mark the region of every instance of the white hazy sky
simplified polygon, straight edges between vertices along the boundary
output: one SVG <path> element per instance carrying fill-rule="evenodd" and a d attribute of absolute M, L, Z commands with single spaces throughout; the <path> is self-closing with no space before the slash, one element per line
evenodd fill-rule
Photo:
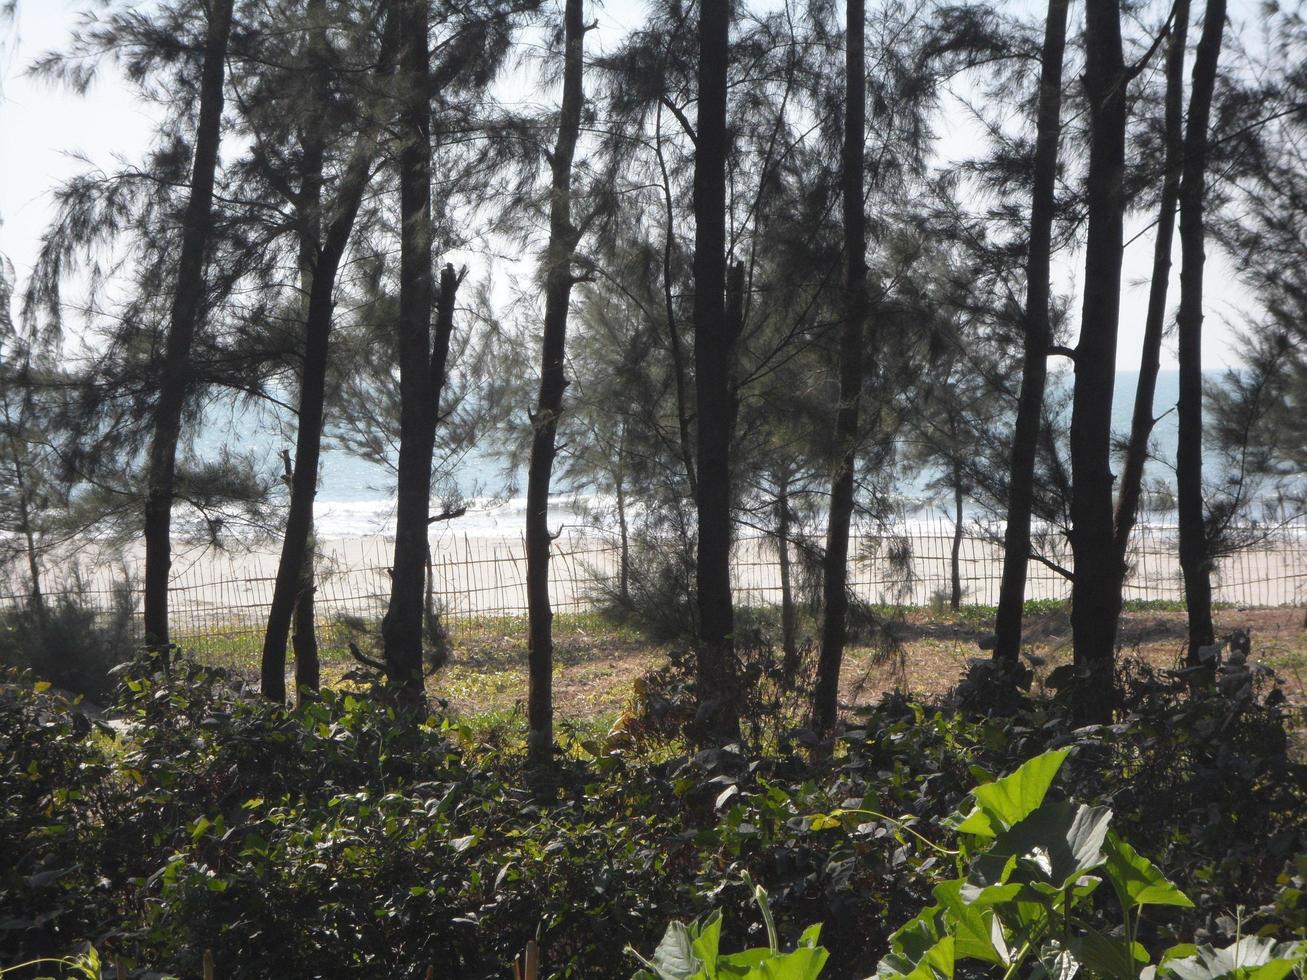
<path fill-rule="evenodd" d="M 110 66 L 85 98 L 25 77 L 26 68 L 40 53 L 63 46 L 85 0 L 22 0 L 16 25 L 4 28 L 0 52 L 0 240 L 0 250 L 13 261 L 21 286 L 34 262 L 42 231 L 51 216 L 50 189 L 87 166 L 71 154 L 79 154 L 95 166 L 110 169 L 118 157 L 136 161 L 149 144 L 153 123 L 150 104 L 142 104 Z M 1227 262 L 1215 252 L 1209 258 L 1207 282 L 1207 324 L 1204 365 L 1213 369 L 1235 364 L 1232 324 L 1254 308 L 1253 298 L 1238 285 Z M 1152 238 L 1145 234 L 1127 248 L 1118 368 L 1136 368 L 1147 297 L 1147 280 L 1151 270 Z M 608 3 L 600 16 L 600 33 L 609 44 L 638 13 L 639 5 L 629 0 Z M 960 112 L 955 117 L 946 111 L 940 131 L 945 147 L 972 142 L 970 128 Z M 1235 16 L 1252 12 L 1253 0 L 1238 0 L 1231 6 Z M 1164 367 L 1174 366 L 1174 343 L 1164 353 Z M 1178 276 L 1178 242 L 1174 270 Z"/>

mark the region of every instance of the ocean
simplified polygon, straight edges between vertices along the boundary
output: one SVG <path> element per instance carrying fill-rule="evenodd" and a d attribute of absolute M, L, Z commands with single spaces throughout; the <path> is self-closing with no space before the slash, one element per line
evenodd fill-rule
<path fill-rule="evenodd" d="M 393 533 L 393 474 L 389 469 L 334 447 L 324 449 L 315 513 L 318 534 L 325 539 Z M 459 492 L 467 499 L 468 509 L 449 529 L 481 537 L 516 537 L 521 534 L 525 517 L 524 497 L 525 469 L 510 470 L 501 458 L 489 451 L 474 449 L 461 460 L 452 476 Z M 234 411 L 220 422 L 212 422 L 197 440 L 197 451 L 204 453 L 234 442 L 270 471 L 279 473 L 281 449 L 293 447 L 293 433 L 285 434 L 272 418 L 256 419 Z M 1162 458 L 1173 461 L 1177 427 L 1174 405 L 1178 394 L 1178 371 L 1160 372 L 1154 404 L 1154 416 L 1163 416 L 1154 429 L 1153 440 Z M 1138 371 L 1117 371 L 1113 413 L 1114 432 L 1123 436 L 1129 431 Z M 575 495 L 568 487 L 561 487 L 554 499 L 558 522 L 583 523 L 585 518 L 569 506 Z M 1170 473 L 1163 464 L 1151 464 L 1146 477 L 1169 479 Z M 1054 375 L 1051 383 L 1070 385 L 1069 375 Z M 1217 383 L 1223 372 L 1207 372 L 1208 384 Z"/>

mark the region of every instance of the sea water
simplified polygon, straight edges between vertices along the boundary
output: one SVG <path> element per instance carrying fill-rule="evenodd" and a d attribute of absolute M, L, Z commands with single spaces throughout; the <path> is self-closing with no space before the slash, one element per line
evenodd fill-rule
<path fill-rule="evenodd" d="M 316 531 L 323 540 L 394 533 L 394 470 L 329 444 L 324 445 L 315 510 Z M 525 468 L 512 466 L 505 455 L 490 447 L 475 447 L 449 468 L 445 476 L 446 488 L 462 499 L 468 512 L 450 524 L 448 529 L 480 537 L 519 537 L 525 522 Z M 294 430 L 276 418 L 232 411 L 212 419 L 196 442 L 196 452 L 204 456 L 224 445 L 234 445 L 253 458 L 259 467 L 271 473 L 280 472 L 282 449 L 294 449 Z M 1151 438 L 1159 460 L 1151 461 L 1145 478 L 1172 484 L 1177 425 L 1174 407 L 1178 394 L 1178 371 L 1170 370 L 1159 373 L 1153 413 L 1158 420 Z M 1113 409 L 1113 427 L 1116 438 L 1125 439 L 1130 429 L 1138 371 L 1117 371 Z M 560 485 L 551 500 L 551 523 L 586 524 L 586 491 Z M 906 499 L 918 499 L 928 476 L 904 488 Z M 1069 391 L 1070 374 L 1055 374 L 1050 383 Z M 1223 372 L 1208 371 L 1205 380 L 1209 386 L 1221 383 Z"/>

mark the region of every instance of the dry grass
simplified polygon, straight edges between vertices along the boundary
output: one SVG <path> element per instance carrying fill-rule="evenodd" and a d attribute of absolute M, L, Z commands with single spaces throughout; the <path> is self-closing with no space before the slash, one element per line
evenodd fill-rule
<path fill-rule="evenodd" d="M 891 626 L 896 653 L 859 645 L 849 650 L 842 683 L 842 700 L 851 705 L 873 702 L 888 690 L 901 689 L 925 695 L 943 694 L 957 683 L 972 658 L 989 656 L 978 644 L 990 630 L 970 616 L 957 617 L 914 611 Z M 668 648 L 642 640 L 637 633 L 608 626 L 600 618 L 584 617 L 560 618 L 555 631 L 554 696 L 559 717 L 590 721 L 620 712 L 629 700 L 635 679 L 666 662 Z M 451 663 L 429 680 L 430 695 L 447 701 L 452 713 L 461 716 L 519 711 L 527 698 L 525 625 L 515 620 L 494 620 L 456 635 Z M 1237 628 L 1251 629 L 1254 657 L 1275 669 L 1291 702 L 1307 706 L 1307 637 L 1301 609 L 1229 609 L 1217 611 L 1217 631 L 1222 637 Z M 1121 654 L 1137 656 L 1160 668 L 1174 667 L 1183 652 L 1186 620 L 1181 611 L 1126 612 L 1121 628 Z M 1036 681 L 1070 658 L 1070 623 L 1064 610 L 1027 618 L 1028 651 L 1045 661 L 1036 671 Z"/>

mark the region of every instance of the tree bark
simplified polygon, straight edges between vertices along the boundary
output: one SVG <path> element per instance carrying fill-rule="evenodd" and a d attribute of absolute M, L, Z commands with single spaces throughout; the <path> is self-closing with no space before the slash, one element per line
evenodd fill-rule
<path fill-rule="evenodd" d="M 708 739 L 734 739 L 739 732 L 734 643 L 734 619 L 730 581 L 731 513 L 730 438 L 733 395 L 730 390 L 732 338 L 725 307 L 726 277 L 726 160 L 728 149 L 726 119 L 730 0 L 703 0 L 699 13 L 698 100 L 693 198 L 695 221 L 694 286 L 694 354 L 696 403 L 697 531 L 696 586 L 699 623 L 697 678 L 703 734 Z"/>
<path fill-rule="evenodd" d="M 619 532 L 619 599 L 624 609 L 631 609 L 630 586 L 630 548 L 625 481 L 626 439 L 626 420 L 622 424 L 622 432 L 619 443 L 614 484 Z"/>
<path fill-rule="evenodd" d="M 285 701 L 285 664 L 287 635 L 296 606 L 311 601 L 314 587 L 310 546 L 313 527 L 313 507 L 317 489 L 324 415 L 325 391 L 336 278 L 370 174 L 371 160 L 367 154 L 357 153 L 342 182 L 337 211 L 320 250 L 315 243 L 307 310 L 304 324 L 305 340 L 294 464 L 292 472 L 290 504 L 262 653 L 261 678 L 263 696 L 278 702 Z M 305 663 L 303 672 L 298 667 L 301 656 L 316 659 L 316 640 L 303 622 L 296 625 L 297 686 L 301 677 L 316 676 L 317 666 Z M 310 624 L 312 620 L 311 610 L 303 610 Z"/>
<path fill-rule="evenodd" d="M 1180 235 L 1182 258 L 1179 308 L 1177 316 L 1179 377 L 1177 468 L 1177 502 L 1179 526 L 1179 556 L 1184 582 L 1188 621 L 1187 662 L 1200 664 L 1199 651 L 1215 642 L 1212 612 L 1210 545 L 1205 528 L 1202 480 L 1202 393 L 1201 354 L 1203 316 L 1204 236 L 1204 203 L 1210 115 L 1226 15 L 1226 0 L 1208 0 L 1196 53 L 1184 149 L 1180 196 Z"/>
<path fill-rule="evenodd" d="M 869 307 L 866 256 L 866 225 L 864 205 L 864 148 L 866 123 L 865 0 L 846 0 L 846 98 L 842 168 L 842 193 L 846 276 L 844 306 L 845 316 L 840 345 L 839 403 L 835 431 L 836 458 L 829 507 L 825 554 L 823 561 L 823 621 L 812 714 L 812 727 L 822 740 L 832 735 L 837 719 L 839 681 L 847 635 L 848 598 L 847 571 L 850 528 L 854 504 L 856 451 L 859 435 L 859 414 L 863 376 L 863 335 Z"/>
<path fill-rule="evenodd" d="M 558 424 L 566 382 L 564 371 L 566 332 L 571 290 L 575 280 L 572 264 L 579 233 L 572 223 L 572 170 L 584 101 L 582 80 L 584 35 L 583 0 L 567 0 L 564 15 L 565 62 L 558 134 L 551 162 L 550 236 L 548 245 L 541 375 L 528 475 L 526 529 L 528 621 L 529 625 L 528 764 L 540 766 L 553 764 L 553 723 L 552 678 L 553 667 L 552 614 L 549 595 L 549 563 L 552 538 L 548 524 L 548 506 Z"/>
<path fill-rule="evenodd" d="M 425 0 L 389 0 L 390 16 L 398 18 L 400 43 L 399 70 L 396 74 L 400 138 L 399 161 L 401 240 L 398 339 L 400 402 L 400 445 L 398 459 L 395 547 L 390 601 L 382 625 L 383 648 L 388 680 L 400 701 L 420 706 L 425 700 L 422 666 L 422 617 L 434 433 L 435 397 L 432 390 L 430 317 L 433 305 L 431 187 L 429 8 Z"/>
<path fill-rule="evenodd" d="M 791 524 L 791 512 L 789 504 L 789 480 L 788 476 L 780 482 L 776 504 L 777 514 L 777 541 L 781 586 L 781 618 L 783 661 L 783 676 L 793 679 L 799 666 L 799 658 L 797 636 L 797 618 L 793 594 L 792 567 L 790 552 Z"/>
<path fill-rule="evenodd" d="M 656 134 L 655 151 L 660 170 L 665 216 L 665 225 L 662 258 L 663 295 L 671 355 L 676 398 L 680 455 L 687 479 L 690 496 L 697 496 L 697 475 L 695 470 L 690 411 L 688 402 L 683 345 L 674 303 L 672 270 L 673 248 L 675 241 L 675 220 L 670 178 L 663 153 L 661 135 L 659 130 Z M 661 121 L 661 104 L 658 117 Z"/>
<path fill-rule="evenodd" d="M 316 638 L 314 598 L 313 510 L 318 478 L 326 380 L 336 278 L 370 175 L 372 156 L 356 150 L 342 180 L 325 242 L 322 235 L 325 131 L 310 117 L 301 126 L 301 186 L 295 203 L 300 226 L 299 262 L 304 306 L 304 341 L 295 458 L 287 473 L 292 494 L 262 652 L 261 687 L 264 696 L 279 703 L 285 701 L 286 630 L 293 629 L 296 688 L 318 689 L 320 671 Z M 312 76 L 315 105 L 324 106 L 329 96 L 327 14 L 324 0 L 311 0 L 307 7 L 310 33 L 306 53 L 306 69 Z"/>
<path fill-rule="evenodd" d="M 1086 59 L 1085 84 L 1090 110 L 1090 150 L 1087 183 L 1088 227 L 1085 280 L 1080 336 L 1075 353 L 1075 384 L 1070 439 L 1073 490 L 1071 542 L 1076 571 L 1072 591 L 1072 629 L 1075 663 L 1089 668 L 1089 680 L 1083 685 L 1077 709 L 1086 721 L 1109 722 L 1113 705 L 1113 665 L 1121 599 L 1113 525 L 1113 478 L 1110 455 L 1111 422 L 1123 252 L 1123 190 L 1127 79 L 1123 61 L 1119 0 L 1098 0 L 1086 7 Z"/>
<path fill-rule="evenodd" d="M 955 506 L 954 519 L 954 533 L 951 552 L 951 608 L 955 613 L 961 609 L 962 589 L 960 563 L 960 555 L 963 538 L 964 504 L 964 490 L 959 470 L 955 464 L 953 478 L 954 502 Z"/>
<path fill-rule="evenodd" d="M 1149 440 L 1156 421 L 1153 412 L 1172 264 L 1171 256 L 1184 150 L 1183 126 L 1184 122 L 1183 97 L 1185 60 L 1190 8 L 1190 0 L 1175 0 L 1166 69 L 1164 172 L 1153 259 L 1152 274 L 1130 436 L 1123 467 L 1115 519 L 1115 536 L 1120 572 L 1124 577 L 1129 540 L 1137 519 Z"/>
<path fill-rule="evenodd" d="M 994 660 L 1016 664 L 1020 652 L 1027 572 L 1031 549 L 1031 522 L 1035 469 L 1046 388 L 1050 335 L 1049 314 L 1052 229 L 1056 211 L 1055 195 L 1059 147 L 1063 68 L 1069 0 L 1049 0 L 1042 59 L 1030 225 L 1030 238 L 1026 269 L 1027 291 L 1024 315 L 1025 343 L 1021 384 L 1010 459 L 1003 567 L 996 615 Z"/>
<path fill-rule="evenodd" d="M 211 5 L 205 43 L 191 187 L 184 219 L 175 291 L 172 299 L 162 367 L 158 379 L 158 396 L 152 419 L 153 432 L 148 456 L 143 531 L 145 554 L 143 617 L 146 642 L 155 650 L 167 651 L 169 644 L 168 588 L 171 563 L 171 520 L 176 478 L 176 457 L 184 406 L 192 385 L 191 353 L 202 304 L 204 260 L 212 229 L 211 209 L 220 145 L 226 51 L 231 27 L 234 0 L 215 0 Z"/>

